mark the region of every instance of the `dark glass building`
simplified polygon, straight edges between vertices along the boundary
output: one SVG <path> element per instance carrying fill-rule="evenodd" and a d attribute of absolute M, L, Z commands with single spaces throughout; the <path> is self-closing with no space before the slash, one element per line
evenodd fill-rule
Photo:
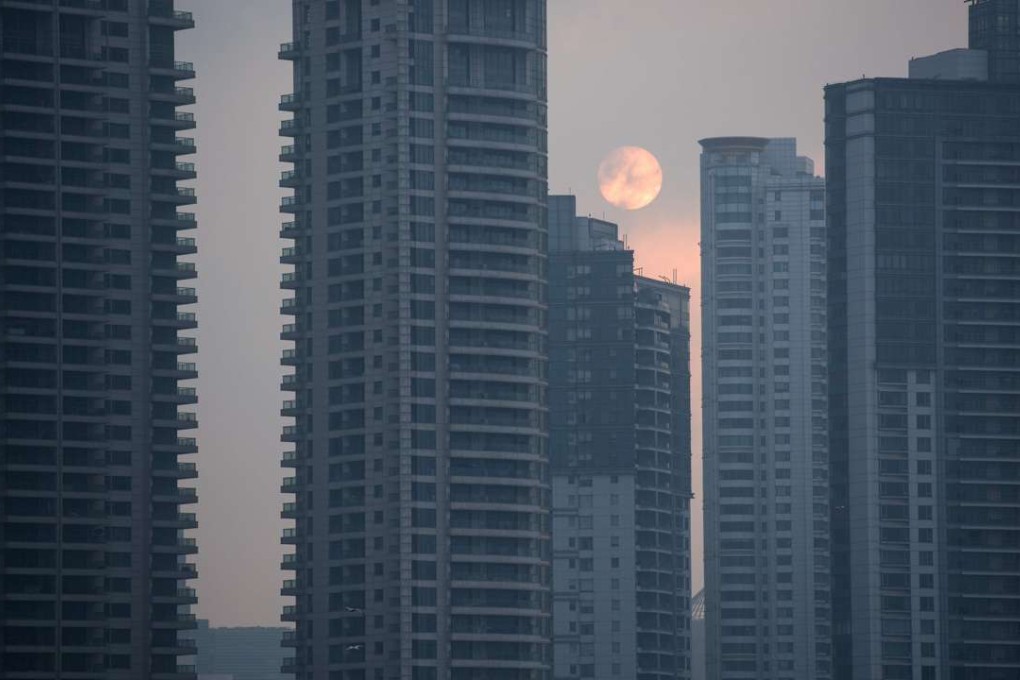
<path fill-rule="evenodd" d="M 990 81 L 1020 83 L 1020 3 L 1016 0 L 970 0 L 969 47 L 973 50 L 985 51 L 988 56 L 988 73 Z"/>
<path fill-rule="evenodd" d="M 1001 55 L 989 54 L 990 79 L 943 79 L 932 65 L 960 74 L 950 62 L 974 56 L 963 49 L 911 67 L 928 78 L 862 80 L 826 88 L 829 269 L 830 446 L 835 677 L 848 679 L 1005 680 L 1020 677 L 1020 289 L 1020 84 L 1003 69 L 992 66 Z M 971 17 L 983 22 L 986 12 L 1007 11 L 1006 3 L 976 2 Z"/>
<path fill-rule="evenodd" d="M 197 497 L 179 482 L 197 475 L 184 456 L 195 452 L 195 440 L 180 434 L 196 426 L 195 414 L 179 407 L 195 403 L 195 391 L 180 382 L 196 377 L 194 365 L 183 360 L 196 349 L 194 339 L 181 333 L 195 327 L 195 315 L 180 308 L 195 301 L 195 290 L 181 285 L 195 275 L 195 264 L 179 259 L 195 252 L 193 216 L 177 208 L 195 202 L 194 191 L 177 183 L 194 177 L 193 166 L 178 159 L 195 151 L 192 139 L 178 133 L 195 126 L 191 114 L 177 109 L 194 101 L 191 89 L 177 84 L 194 76 L 192 65 L 176 60 L 175 32 L 192 27 L 192 17 L 166 0 L 1 0 L 0 9 L 0 409 L 0 675 L 9 680 L 187 679 L 195 676 L 193 667 L 178 664 L 178 657 L 195 651 L 177 635 L 195 624 L 190 609 L 196 595 L 185 583 L 196 574 L 186 557 L 197 549 L 183 531 L 195 526 L 194 515 L 182 510 Z"/>
<path fill-rule="evenodd" d="M 294 598 L 283 619 L 294 622 L 293 657 L 283 666 L 302 680 L 548 680 L 551 669 L 549 487 L 546 411 L 546 9 L 544 0 L 293 0 L 294 40 L 281 48 L 281 57 L 294 61 L 294 92 L 283 97 L 281 108 L 294 113 L 280 131 L 293 139 L 281 156 L 293 165 L 280 184 L 294 189 L 281 208 L 293 216 L 281 233 L 294 244 L 283 252 L 283 262 L 294 266 L 282 283 L 292 294 L 282 310 L 294 320 L 283 328 L 283 339 L 293 342 L 282 362 L 293 369 L 282 386 L 293 393 L 283 412 L 294 419 L 284 432 L 284 464 L 294 470 L 282 488 L 295 496 L 283 513 L 295 522 L 282 539 L 295 549 L 282 565 L 293 572 L 282 592 Z"/>
<path fill-rule="evenodd" d="M 618 240 L 616 224 L 577 216 L 574 196 L 550 196 L 550 451 L 553 484 L 554 678 L 565 680 L 588 678 L 658 680 L 690 678 L 690 454 L 689 289 L 634 275 L 633 254 Z"/>

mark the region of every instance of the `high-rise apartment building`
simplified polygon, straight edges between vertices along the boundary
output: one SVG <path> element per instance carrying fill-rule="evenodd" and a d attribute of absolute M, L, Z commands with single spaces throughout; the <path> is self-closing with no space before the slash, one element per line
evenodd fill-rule
<path fill-rule="evenodd" d="M 835 677 L 843 679 L 1004 680 L 1020 675 L 1020 281 L 1020 83 L 993 51 L 988 54 L 988 79 L 958 62 L 976 63 L 974 50 L 956 50 L 913 62 L 909 79 L 867 79 L 826 88 L 826 126 L 829 240 L 829 332 Z M 972 36 L 984 32 L 990 15 L 1016 18 L 1016 3 L 986 1 L 972 6 Z"/>
<path fill-rule="evenodd" d="M 550 196 L 550 376 L 549 380 L 550 450 L 553 489 L 554 677 L 558 680 L 597 678 L 628 680 L 672 680 L 690 677 L 690 438 L 689 289 L 634 275 L 633 254 L 617 238 L 617 224 L 577 216 L 574 196 Z"/>
<path fill-rule="evenodd" d="M 195 414 L 178 408 L 195 402 L 194 389 L 179 382 L 196 376 L 194 365 L 180 360 L 196 350 L 194 339 L 179 333 L 195 327 L 194 315 L 179 308 L 195 301 L 195 291 L 180 284 L 195 276 L 195 264 L 178 258 L 195 252 L 194 240 L 183 235 L 195 227 L 194 217 L 176 208 L 194 202 L 194 190 L 177 186 L 179 180 L 194 178 L 193 166 L 178 159 L 195 151 L 192 139 L 177 134 L 194 126 L 193 117 L 177 108 L 194 102 L 191 90 L 177 84 L 194 76 L 192 65 L 175 60 L 175 33 L 193 26 L 191 15 L 175 9 L 172 0 L 0 0 L 0 365 L 0 675 L 9 680 L 194 678 L 194 668 L 178 664 L 178 656 L 194 652 L 177 634 L 193 625 L 194 592 L 184 585 L 196 572 L 186 558 L 196 547 L 182 532 L 196 523 L 181 507 L 196 501 L 194 489 L 179 486 L 197 472 L 181 455 L 195 452 L 195 440 L 178 434 L 196 425 Z"/>
<path fill-rule="evenodd" d="M 736 679 L 815 680 L 831 677 L 825 315 L 825 181 L 815 176 L 811 159 L 797 156 L 795 140 L 729 137 L 702 140 L 702 265 L 706 667 L 709 680 Z"/>
<path fill-rule="evenodd" d="M 282 360 L 294 369 L 282 386 L 293 393 L 283 412 L 294 419 L 282 438 L 292 444 L 283 461 L 294 470 L 282 489 L 295 495 L 283 515 L 296 521 L 282 539 L 295 547 L 282 566 L 294 572 L 282 592 L 295 598 L 283 614 L 296 628 L 285 641 L 295 652 L 284 668 L 303 680 L 475 680 L 549 680 L 551 667 L 549 484 L 546 413 L 546 12 L 544 0 L 294 0 L 294 41 L 282 47 L 280 57 L 294 61 L 294 93 L 284 97 L 280 107 L 294 113 L 280 131 L 294 140 L 281 157 L 294 165 L 281 182 L 295 190 L 281 208 L 294 216 L 281 234 L 295 243 L 282 256 L 294 269 L 282 283 L 293 294 L 282 310 L 293 317 L 282 336 L 294 343 Z"/>

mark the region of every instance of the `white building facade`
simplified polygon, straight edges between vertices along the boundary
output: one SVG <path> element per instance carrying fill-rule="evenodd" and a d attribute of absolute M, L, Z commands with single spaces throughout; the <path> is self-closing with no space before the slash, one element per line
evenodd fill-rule
<path fill-rule="evenodd" d="M 812 160 L 796 155 L 796 140 L 733 137 L 702 140 L 702 223 L 703 389 L 707 678 L 713 679 L 816 680 L 831 677 L 827 458 L 826 340 L 824 180 L 815 176 Z"/>

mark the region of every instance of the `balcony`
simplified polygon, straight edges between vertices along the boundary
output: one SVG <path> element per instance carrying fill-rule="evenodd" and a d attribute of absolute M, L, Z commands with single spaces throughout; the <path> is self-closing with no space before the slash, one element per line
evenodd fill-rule
<path fill-rule="evenodd" d="M 193 304 L 197 302 L 197 293 L 195 288 L 189 287 L 177 287 L 171 291 L 158 290 L 153 292 L 153 296 L 161 301 L 170 301 L 180 305 Z"/>
<path fill-rule="evenodd" d="M 173 351 L 179 354 L 191 354 L 198 351 L 196 338 L 192 337 L 178 337 L 175 344 L 171 346 Z"/>
<path fill-rule="evenodd" d="M 197 366 L 195 363 L 187 362 L 178 362 L 176 366 L 176 371 L 178 379 L 194 379 L 198 377 Z"/>
<path fill-rule="evenodd" d="M 158 601 L 170 601 L 176 604 L 185 605 L 197 603 L 197 594 L 194 588 L 180 587 L 174 592 L 169 594 L 153 593 L 153 597 Z"/>
<path fill-rule="evenodd" d="M 286 196 L 282 198 L 279 210 L 283 213 L 297 213 L 300 209 L 301 205 L 295 196 Z"/>
<path fill-rule="evenodd" d="M 297 150 L 295 145 L 286 145 L 280 148 L 279 160 L 282 162 L 296 162 Z"/>
<path fill-rule="evenodd" d="M 294 374 L 287 374 L 282 377 L 281 384 L 281 390 L 286 391 L 296 391 L 299 389 L 298 382 L 298 376 Z M 287 435 L 286 428 L 284 434 Z M 286 325 L 284 329 L 286 333 Z M 283 440 L 287 442 L 291 440 Z"/>
<path fill-rule="evenodd" d="M 167 226 L 181 230 L 195 229 L 197 226 L 197 221 L 194 213 L 171 213 L 173 214 L 155 215 L 151 217 L 152 222 L 160 226 Z"/>
<path fill-rule="evenodd" d="M 154 192 L 154 199 L 169 202 L 178 205 L 188 205 L 195 204 L 197 200 L 196 192 L 194 188 L 186 187 L 176 187 L 172 192 L 162 193 Z"/>
<path fill-rule="evenodd" d="M 197 440 L 193 437 L 180 437 L 176 439 L 176 444 L 173 448 L 179 453 L 184 454 L 197 452 Z"/>
<path fill-rule="evenodd" d="M 176 262 L 172 275 L 179 279 L 189 279 L 197 277 L 197 265 L 193 262 Z"/>
<path fill-rule="evenodd" d="M 302 96 L 298 94 L 286 94 L 281 96 L 278 109 L 282 111 L 294 111 L 299 108 L 303 100 Z"/>
<path fill-rule="evenodd" d="M 173 243 L 174 251 L 178 254 L 193 254 L 197 252 L 197 244 L 195 239 L 190 237 L 177 237 Z"/>
<path fill-rule="evenodd" d="M 296 119 L 283 120 L 279 129 L 279 134 L 282 136 L 296 136 L 301 133 L 303 127 L 300 121 Z"/>
<path fill-rule="evenodd" d="M 163 519 L 155 516 L 154 522 L 161 525 L 170 524 L 179 529 L 193 529 L 199 527 L 195 513 L 185 512 L 178 512 L 175 518 Z"/>
<path fill-rule="evenodd" d="M 150 23 L 170 27 L 175 30 L 192 29 L 195 25 L 193 16 L 191 12 L 174 10 L 172 0 L 152 0 L 149 4 L 149 17 Z"/>
<path fill-rule="evenodd" d="M 299 287 L 299 278 L 296 272 L 286 272 L 281 275 L 281 281 L 280 286 L 284 289 L 295 289 Z"/>
<path fill-rule="evenodd" d="M 296 451 L 287 451 L 283 453 L 281 460 L 281 467 L 287 468 L 288 467 L 296 467 L 299 459 L 298 455 Z M 285 402 L 283 411 L 287 410 L 286 404 L 289 403 Z M 291 403 L 297 403 L 295 402 L 288 402 Z M 288 415 L 285 412 L 284 415 Z"/>
<path fill-rule="evenodd" d="M 297 42 L 281 43 L 278 53 L 279 60 L 293 60 L 299 58 L 302 45 Z"/>
<path fill-rule="evenodd" d="M 175 87 L 172 89 L 166 89 L 162 88 L 150 90 L 150 94 L 153 98 L 170 102 L 179 105 L 189 105 L 197 103 L 193 88 L 189 87 Z"/>
<path fill-rule="evenodd" d="M 302 533 L 295 528 L 285 528 L 282 533 L 280 543 L 286 545 L 297 545 L 298 539 L 302 537 Z"/>
<path fill-rule="evenodd" d="M 192 479 L 197 478 L 198 474 L 196 463 L 186 462 L 178 462 L 176 469 L 176 477 L 179 479 Z"/>
<path fill-rule="evenodd" d="M 176 213 L 174 221 L 178 229 L 193 229 L 197 227 L 197 221 L 195 215 L 192 213 Z"/>
<path fill-rule="evenodd" d="M 100 13 L 104 11 L 104 6 L 102 0 L 60 0 L 60 6 L 62 9 L 81 10 L 82 12 L 91 14 L 96 13 Z"/>
<path fill-rule="evenodd" d="M 196 489 L 187 487 L 178 488 L 176 494 L 169 494 L 172 498 L 176 499 L 178 503 L 182 505 L 187 504 L 194 504 L 198 502 L 198 498 Z M 159 495 L 155 491 L 153 495 Z M 185 540 L 195 540 L 193 539 L 182 539 Z"/>
<path fill-rule="evenodd" d="M 196 628 L 196 615 L 192 613 L 177 613 L 166 618 L 153 620 L 152 625 L 156 628 L 168 628 L 191 629 Z"/>
<path fill-rule="evenodd" d="M 281 365 L 288 366 L 296 366 L 299 361 L 299 356 L 296 349 L 291 348 L 283 350 L 280 361 Z"/>
<path fill-rule="evenodd" d="M 194 64 L 190 62 L 158 59 L 150 60 L 150 68 L 161 75 L 165 73 L 178 80 L 194 79 L 196 75 Z"/>
<path fill-rule="evenodd" d="M 196 153 L 196 145 L 194 139 L 189 137 L 175 137 L 173 141 L 153 141 L 151 145 L 159 150 L 167 150 L 176 155 L 188 155 Z"/>
<path fill-rule="evenodd" d="M 298 170 L 290 170 L 282 172 L 279 182 L 279 186 L 282 188 L 292 188 L 296 187 L 301 183 L 302 175 Z"/>
<path fill-rule="evenodd" d="M 283 299 L 280 310 L 281 315 L 297 315 L 300 311 L 300 309 L 296 299 L 293 298 Z"/>

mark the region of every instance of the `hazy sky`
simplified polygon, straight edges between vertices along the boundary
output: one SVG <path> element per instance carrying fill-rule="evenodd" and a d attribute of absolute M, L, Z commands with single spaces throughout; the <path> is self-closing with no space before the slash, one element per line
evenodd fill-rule
<path fill-rule="evenodd" d="M 575 192 L 580 210 L 619 221 L 646 275 L 677 274 L 698 299 L 698 138 L 721 135 L 797 136 L 802 154 L 815 157 L 820 174 L 823 168 L 822 86 L 866 76 L 905 76 L 908 58 L 966 44 L 966 6 L 959 0 L 550 0 L 550 188 L 553 193 Z M 291 91 L 289 64 L 276 61 L 277 44 L 290 40 L 290 0 L 178 0 L 179 8 L 194 11 L 198 28 L 181 35 L 177 58 L 196 62 L 199 222 L 199 471 L 199 615 L 218 625 L 278 625 L 280 607 L 281 506 L 280 375 L 279 254 L 278 175 L 286 166 L 275 162 L 282 139 L 277 136 L 279 95 Z M 660 158 L 665 176 L 662 196 L 650 207 L 632 214 L 613 209 L 600 199 L 595 181 L 597 164 L 609 150 L 622 145 L 645 146 Z M 695 540 L 700 544 L 700 330 L 694 325 Z M 695 545 L 695 589 L 701 584 L 700 545 Z"/>

